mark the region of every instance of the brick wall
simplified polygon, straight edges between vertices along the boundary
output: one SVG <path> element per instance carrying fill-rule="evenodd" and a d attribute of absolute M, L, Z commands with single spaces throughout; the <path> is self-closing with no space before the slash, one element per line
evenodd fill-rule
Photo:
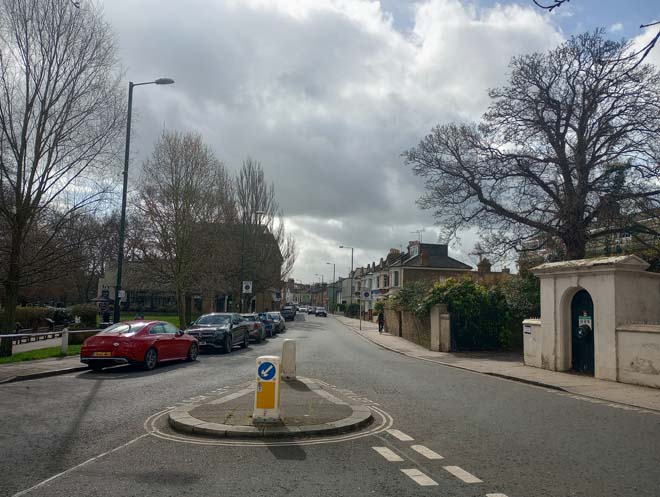
<path fill-rule="evenodd" d="M 427 315 L 422 318 L 418 318 L 414 313 L 405 311 L 402 314 L 402 337 L 410 341 L 426 348 L 430 348 L 430 317 Z"/>

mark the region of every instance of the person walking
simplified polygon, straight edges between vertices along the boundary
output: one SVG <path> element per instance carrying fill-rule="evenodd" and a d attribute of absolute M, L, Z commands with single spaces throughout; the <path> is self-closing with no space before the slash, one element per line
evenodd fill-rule
<path fill-rule="evenodd" d="M 384 320 L 385 322 L 384 313 L 382 309 L 381 309 L 378 314 L 377 320 L 378 322 L 379 333 L 382 333 L 384 329 Z"/>

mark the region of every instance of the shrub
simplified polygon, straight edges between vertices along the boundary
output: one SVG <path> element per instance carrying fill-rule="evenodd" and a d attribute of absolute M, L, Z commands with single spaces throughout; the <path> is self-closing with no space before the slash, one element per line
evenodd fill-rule
<path fill-rule="evenodd" d="M 452 346 L 453 350 L 493 350 L 508 346 L 510 341 L 510 333 L 507 325 L 510 319 L 510 313 L 504 295 L 498 288 L 488 289 L 470 280 L 463 280 L 457 281 L 451 278 L 442 283 L 434 285 L 424 300 L 422 307 L 427 313 L 434 304 L 445 303 L 451 316 Z"/>
<path fill-rule="evenodd" d="M 71 307 L 70 314 L 75 318 L 76 316 L 80 317 L 81 323 L 86 326 L 93 327 L 95 328 L 97 325 L 97 317 L 98 311 L 96 306 L 91 304 L 83 304 L 79 305 L 75 305 Z"/>
<path fill-rule="evenodd" d="M 20 306 L 16 308 L 16 322 L 20 324 L 20 329 L 28 329 L 35 330 L 40 327 L 47 325 L 46 319 L 52 319 L 54 314 L 54 309 L 47 307 L 24 307 Z"/>
<path fill-rule="evenodd" d="M 409 283 L 403 285 L 399 291 L 388 299 L 388 306 L 392 308 L 399 308 L 407 311 L 414 312 L 417 316 L 421 316 L 427 313 L 430 307 L 426 307 L 425 302 L 431 288 L 431 284 L 423 281 L 418 281 Z"/>
<path fill-rule="evenodd" d="M 382 301 L 377 301 L 374 305 L 374 311 L 377 313 L 379 313 L 385 309 L 385 305 L 384 301 L 380 300 Z"/>
<path fill-rule="evenodd" d="M 347 306 L 348 316 L 351 317 L 357 317 L 360 311 L 360 304 L 356 303 L 352 303 Z"/>

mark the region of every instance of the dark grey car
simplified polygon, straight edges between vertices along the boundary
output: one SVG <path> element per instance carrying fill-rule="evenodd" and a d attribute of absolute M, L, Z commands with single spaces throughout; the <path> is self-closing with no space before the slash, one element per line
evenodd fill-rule
<path fill-rule="evenodd" d="M 198 339 L 200 349 L 210 349 L 214 350 L 221 349 L 226 353 L 230 353 L 234 346 L 239 345 L 245 349 L 249 344 L 249 328 L 246 322 L 241 320 L 240 315 L 235 313 L 213 313 L 200 316 L 185 332 Z"/>

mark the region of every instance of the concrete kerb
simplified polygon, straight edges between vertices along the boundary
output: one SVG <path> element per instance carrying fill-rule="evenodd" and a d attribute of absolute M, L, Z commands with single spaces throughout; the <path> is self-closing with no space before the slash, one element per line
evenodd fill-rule
<path fill-rule="evenodd" d="M 272 425 L 266 424 L 256 426 L 236 425 L 230 425 L 207 422 L 196 418 L 190 415 L 190 411 L 205 403 L 196 403 L 179 406 L 168 414 L 168 420 L 170 427 L 179 432 L 209 436 L 220 438 L 298 438 L 320 436 L 338 435 L 358 430 L 370 424 L 373 420 L 372 410 L 367 405 L 353 404 L 345 404 L 352 409 L 351 415 L 336 421 L 313 425 L 301 426 Z M 305 379 L 304 381 L 314 392 L 323 391 L 322 387 L 315 383 Z"/>
<path fill-rule="evenodd" d="M 37 379 L 60 375 L 89 370 L 88 366 L 79 366 L 46 371 L 35 373 L 24 374 L 12 376 L 4 378 L 0 378 L 0 384 L 16 382 Z"/>
<path fill-rule="evenodd" d="M 570 392 L 562 387 L 556 385 L 533 380 L 526 379 L 515 376 L 499 373 L 472 369 L 464 366 L 410 354 L 388 346 L 372 339 L 340 320 L 336 320 L 348 329 L 352 331 L 360 337 L 382 348 L 399 354 L 411 358 L 442 365 L 475 373 L 501 378 L 532 385 L 556 390 L 566 392 Z"/>
<path fill-rule="evenodd" d="M 507 374 L 499 372 L 479 370 L 451 363 L 407 353 L 388 346 L 372 339 L 341 320 L 337 319 L 341 324 L 361 338 L 370 342 L 384 349 L 397 353 L 406 357 L 450 367 L 477 374 L 481 374 L 530 385 L 545 388 L 579 396 L 595 400 L 606 401 L 651 411 L 660 412 L 660 410 L 647 406 L 640 405 L 620 400 L 610 400 L 584 393 L 577 393 L 568 388 L 563 387 L 557 384 L 544 382 Z"/>

